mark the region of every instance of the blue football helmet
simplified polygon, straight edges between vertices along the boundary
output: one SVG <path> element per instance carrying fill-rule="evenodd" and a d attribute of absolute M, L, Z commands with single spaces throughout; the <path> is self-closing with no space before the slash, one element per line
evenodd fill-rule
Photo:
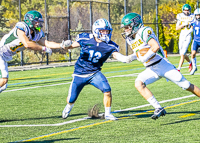
<path fill-rule="evenodd" d="M 94 36 L 95 37 L 101 40 L 106 42 L 107 44 L 111 39 L 112 34 L 112 30 L 113 30 L 111 25 L 109 21 L 103 18 L 101 19 L 99 19 L 95 21 L 92 28 L 92 32 Z M 109 30 L 109 33 L 108 34 L 104 34 L 100 33 L 100 30 Z"/>

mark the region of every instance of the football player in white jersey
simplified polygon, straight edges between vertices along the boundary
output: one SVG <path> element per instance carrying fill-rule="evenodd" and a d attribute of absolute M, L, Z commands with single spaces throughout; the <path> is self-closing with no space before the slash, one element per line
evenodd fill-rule
<path fill-rule="evenodd" d="M 163 50 L 159 43 L 159 42 L 152 29 L 152 28 L 144 26 L 140 15 L 136 13 L 130 13 L 126 15 L 125 15 L 121 21 L 121 28 L 124 28 L 124 33 L 122 33 L 130 47 L 132 48 L 133 52 L 138 54 L 138 58 L 137 59 L 143 63 L 146 68 L 144 71 L 139 74 L 135 81 L 135 86 L 136 88 L 139 92 L 155 109 L 153 116 L 152 114 L 152 119 L 156 119 L 166 114 L 166 113 L 165 109 L 161 107 L 161 106 L 154 96 L 153 94 L 146 86 L 158 80 L 163 77 L 173 82 L 183 89 L 191 92 L 199 97 L 200 97 L 200 89 L 196 86 L 192 84 L 187 80 L 185 78 L 166 58 L 164 54 Z M 138 52 L 140 50 L 144 48 L 149 48 L 148 52 L 143 56 Z"/>
<path fill-rule="evenodd" d="M 177 69 L 179 72 L 181 69 L 182 65 L 184 61 L 185 58 L 188 61 L 189 65 L 189 71 L 193 70 L 192 69 L 192 63 L 186 53 L 188 48 L 191 41 L 191 26 L 188 24 L 193 20 L 194 16 L 195 15 L 191 14 L 191 6 L 187 4 L 186 4 L 184 5 L 183 5 L 182 9 L 182 13 L 180 13 L 177 15 L 177 19 L 176 30 L 180 30 L 181 29 L 180 35 L 179 38 L 179 48 L 180 58 L 179 65 Z"/>
<path fill-rule="evenodd" d="M 28 12 L 27 12 L 24 17 L 24 22 L 20 22 L 16 23 L 15 27 L 7 34 L 3 36 L 0 42 L 0 93 L 7 88 L 8 76 L 8 66 L 7 62 L 11 60 L 12 60 L 12 56 L 16 54 L 17 52 L 22 51 L 27 48 L 27 49 L 43 51 L 50 54 L 53 53 L 51 49 L 64 48 L 67 46 L 69 46 L 71 41 L 68 40 L 61 43 L 57 43 L 45 40 L 43 37 L 44 37 L 44 32 L 41 30 L 43 22 L 44 22 L 42 16 L 38 11 L 33 10 Z"/>

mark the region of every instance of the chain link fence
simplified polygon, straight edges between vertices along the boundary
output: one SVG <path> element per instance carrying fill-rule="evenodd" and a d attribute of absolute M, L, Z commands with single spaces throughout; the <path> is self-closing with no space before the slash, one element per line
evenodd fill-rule
<path fill-rule="evenodd" d="M 161 44 L 166 51 L 173 53 L 178 53 L 177 47 L 178 33 L 175 29 L 176 17 L 177 13 L 180 13 L 182 5 L 188 2 L 187 0 L 117 0 L 100 0 L 96 1 L 84 0 L 43 0 L 39 1 L 35 0 L 0 0 L 2 12 L 1 10 L 0 15 L 1 22 L 0 29 L 0 35 L 1 37 L 12 29 L 18 21 L 23 21 L 23 17 L 26 12 L 30 10 L 36 10 L 42 13 L 43 17 L 45 20 L 43 30 L 45 33 L 47 40 L 51 41 L 60 42 L 69 39 L 74 40 L 77 34 L 84 32 L 92 32 L 92 25 L 94 21 L 100 18 L 105 18 L 109 20 L 112 25 L 113 31 L 112 40 L 117 43 L 120 47 L 120 52 L 125 55 L 131 54 L 132 50 L 130 49 L 121 35 L 120 23 L 123 16 L 127 13 L 133 12 L 137 13 L 141 15 L 145 26 L 149 26 L 152 27 L 155 33 L 159 38 Z M 79 48 L 67 52 L 61 49 L 59 50 L 53 50 L 53 55 L 49 56 L 41 52 L 35 51 L 26 50 L 20 53 L 13 57 L 13 60 L 8 65 L 12 65 L 43 64 L 48 64 L 54 62 L 69 62 L 74 61 L 78 58 L 80 50 Z M 192 12 L 197 8 L 199 4 L 198 0 L 192 0 L 188 3 L 192 5 Z"/>

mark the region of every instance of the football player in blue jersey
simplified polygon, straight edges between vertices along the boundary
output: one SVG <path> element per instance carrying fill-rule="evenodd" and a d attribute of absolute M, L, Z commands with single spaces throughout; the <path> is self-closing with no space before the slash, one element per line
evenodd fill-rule
<path fill-rule="evenodd" d="M 191 25 L 193 29 L 194 38 L 192 44 L 191 49 L 191 53 L 192 67 L 192 71 L 190 73 L 192 76 L 195 72 L 196 70 L 197 72 L 196 59 L 196 55 L 197 51 L 200 46 L 200 8 L 196 9 L 194 12 L 195 18 L 191 23 Z"/>
<path fill-rule="evenodd" d="M 44 32 L 41 29 L 44 21 L 40 12 L 33 10 L 28 12 L 24 15 L 24 20 L 25 21 L 16 23 L 15 27 L 7 34 L 3 36 L 0 42 L 0 93 L 7 88 L 8 76 L 8 66 L 7 62 L 11 60 L 12 60 L 12 56 L 16 54 L 17 52 L 25 50 L 27 47 L 27 49 L 43 51 L 50 54 L 52 53 L 52 49 L 60 48 L 64 48 L 67 47 L 70 41 L 63 41 L 62 43 L 58 43 L 52 42 L 45 40 L 44 36 Z"/>
<path fill-rule="evenodd" d="M 75 65 L 75 69 L 73 75 L 72 74 L 73 78 L 71 85 L 69 89 L 67 100 L 67 104 L 62 113 L 62 117 L 63 119 L 67 118 L 69 114 L 83 87 L 89 84 L 92 85 L 102 91 L 104 95 L 105 119 L 112 120 L 116 120 L 117 118 L 112 115 L 111 112 L 111 103 L 112 101 L 111 88 L 106 78 L 101 72 L 101 68 L 104 62 L 108 59 L 111 54 L 114 58 L 122 62 L 128 63 L 137 58 L 136 56 L 131 55 L 127 56 L 123 56 L 123 55 L 119 53 L 119 48 L 117 44 L 112 41 L 111 40 L 112 32 L 112 28 L 110 22 L 105 19 L 99 19 L 94 22 L 92 30 L 92 33 L 82 33 L 78 35 L 72 45 L 67 48 L 68 49 L 72 49 L 78 47 L 82 48 L 81 49 L 80 56 L 77 61 Z"/>

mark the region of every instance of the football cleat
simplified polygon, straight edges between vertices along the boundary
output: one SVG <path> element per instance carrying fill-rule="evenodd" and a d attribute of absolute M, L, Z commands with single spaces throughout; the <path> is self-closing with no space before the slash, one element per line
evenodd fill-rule
<path fill-rule="evenodd" d="M 192 63 L 190 63 L 189 66 L 189 72 L 193 71 L 192 70 Z"/>
<path fill-rule="evenodd" d="M 68 109 L 67 106 L 66 106 L 63 111 L 62 114 L 62 118 L 65 119 L 67 118 L 71 110 Z"/>
<path fill-rule="evenodd" d="M 177 70 L 180 72 L 180 70 L 178 68 Z"/>
<path fill-rule="evenodd" d="M 70 112 L 66 112 L 64 109 L 62 113 L 62 118 L 65 119 L 67 118 Z"/>
<path fill-rule="evenodd" d="M 197 71 L 197 67 L 195 67 L 191 70 L 190 75 L 192 75 Z"/>
<path fill-rule="evenodd" d="M 153 115 L 150 117 L 155 120 L 159 118 L 161 116 L 165 116 L 166 112 L 167 113 L 164 108 L 156 108 Z"/>
<path fill-rule="evenodd" d="M 118 118 L 117 118 L 111 114 L 107 114 L 109 115 L 105 115 L 105 119 L 110 120 L 118 120 Z"/>

